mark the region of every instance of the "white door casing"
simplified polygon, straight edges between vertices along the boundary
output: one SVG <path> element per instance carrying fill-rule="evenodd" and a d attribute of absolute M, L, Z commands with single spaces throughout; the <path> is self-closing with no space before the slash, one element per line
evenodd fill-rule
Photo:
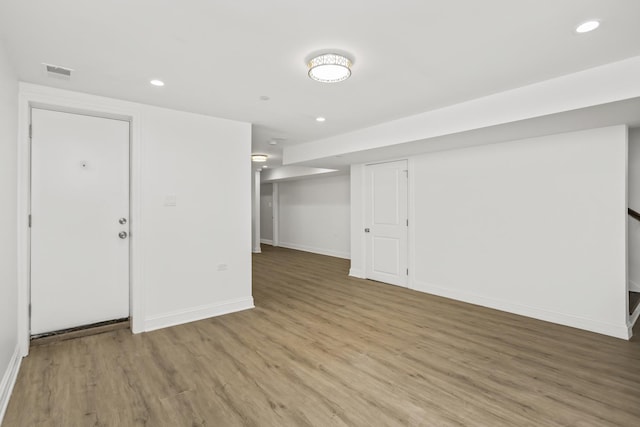
<path fill-rule="evenodd" d="M 408 215 L 408 165 L 406 160 L 398 161 L 365 166 L 365 214 L 366 278 L 405 287 L 408 285 Z"/>
<path fill-rule="evenodd" d="M 34 108 L 32 112 L 31 181 L 31 331 L 32 335 L 129 316 L 129 236 L 120 239 L 119 232 L 129 233 L 129 121 L 119 120 Z M 124 225 L 119 222 L 122 217 L 127 221 Z"/>

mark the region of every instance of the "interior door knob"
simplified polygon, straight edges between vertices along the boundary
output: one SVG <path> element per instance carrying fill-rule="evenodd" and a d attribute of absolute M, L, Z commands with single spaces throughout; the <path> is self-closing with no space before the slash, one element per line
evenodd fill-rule
<path fill-rule="evenodd" d="M 126 233 L 128 232 L 122 231 L 117 235 L 122 239 L 126 239 L 128 234 Z"/>
<path fill-rule="evenodd" d="M 127 223 L 127 219 L 123 217 L 124 218 L 120 218 L 118 222 L 123 225 Z"/>

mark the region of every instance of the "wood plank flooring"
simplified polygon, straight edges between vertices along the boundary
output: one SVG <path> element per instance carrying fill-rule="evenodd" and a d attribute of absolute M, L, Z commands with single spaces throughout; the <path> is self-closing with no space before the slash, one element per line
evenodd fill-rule
<path fill-rule="evenodd" d="M 134 336 L 123 330 L 35 347 L 23 363 L 3 426 L 448 426 L 640 426 L 640 341 L 628 342 L 382 284 L 347 277 L 348 261 L 263 245 L 263 254 L 254 255 L 254 285 L 255 309 Z"/>

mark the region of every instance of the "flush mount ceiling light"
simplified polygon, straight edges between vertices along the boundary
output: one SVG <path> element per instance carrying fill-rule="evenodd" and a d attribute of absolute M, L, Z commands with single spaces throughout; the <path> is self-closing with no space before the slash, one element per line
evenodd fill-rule
<path fill-rule="evenodd" d="M 326 118 L 324 117 L 316 117 L 315 121 L 316 120 L 318 122 L 325 122 L 326 120 Z"/>
<path fill-rule="evenodd" d="M 266 162 L 268 158 L 268 156 L 264 154 L 255 154 L 251 156 L 252 161 L 255 162 Z"/>
<path fill-rule="evenodd" d="M 308 74 L 311 79 L 325 83 L 334 83 L 346 80 L 350 77 L 352 61 L 346 57 L 338 54 L 330 53 L 317 56 L 311 59 L 308 63 Z"/>
<path fill-rule="evenodd" d="M 577 26 L 575 31 L 578 33 L 586 33 L 592 31 L 596 29 L 600 26 L 600 22 L 596 20 L 591 20 L 583 23 Z"/>
<path fill-rule="evenodd" d="M 150 81 L 150 84 L 154 86 L 160 87 L 164 86 L 164 82 L 160 80 L 156 79 L 154 79 Z"/>

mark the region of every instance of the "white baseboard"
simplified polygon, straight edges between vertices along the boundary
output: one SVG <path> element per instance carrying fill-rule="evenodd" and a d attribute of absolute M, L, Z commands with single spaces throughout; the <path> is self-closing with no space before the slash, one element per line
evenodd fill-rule
<path fill-rule="evenodd" d="M 296 244 L 292 243 L 280 242 L 279 246 L 282 247 L 292 249 L 329 256 L 346 259 L 350 259 L 350 252 L 345 252 L 337 251 L 314 247 L 303 245 Z"/>
<path fill-rule="evenodd" d="M 261 249 L 259 245 L 258 247 L 254 248 L 252 252 L 255 253 L 261 253 Z"/>
<path fill-rule="evenodd" d="M 413 289 L 419 291 L 494 309 L 572 327 L 602 334 L 626 340 L 630 339 L 631 335 L 627 324 L 621 325 L 610 324 L 575 316 L 522 305 L 492 298 L 489 298 L 466 292 L 460 291 L 420 282 L 414 282 Z"/>
<path fill-rule="evenodd" d="M 254 308 L 254 302 L 252 297 L 248 297 L 235 300 L 228 301 L 218 304 L 200 306 L 150 317 L 145 320 L 145 331 L 147 332 L 163 328 L 169 327 L 213 317 L 231 313 Z"/>
<path fill-rule="evenodd" d="M 637 283 L 631 280 L 629 280 L 628 283 L 629 291 L 636 292 L 640 292 L 640 284 Z"/>
<path fill-rule="evenodd" d="M 261 238 L 260 243 L 264 244 L 273 245 L 273 241 L 269 239 L 262 239 Z"/>
<path fill-rule="evenodd" d="M 14 352 L 0 383 L 0 425 L 1 425 L 16 381 L 20 367 L 22 359 L 19 346 L 16 344 Z"/>
<path fill-rule="evenodd" d="M 349 276 L 353 277 L 358 278 L 364 279 L 365 277 L 364 272 L 359 269 L 350 268 L 349 272 Z"/>

